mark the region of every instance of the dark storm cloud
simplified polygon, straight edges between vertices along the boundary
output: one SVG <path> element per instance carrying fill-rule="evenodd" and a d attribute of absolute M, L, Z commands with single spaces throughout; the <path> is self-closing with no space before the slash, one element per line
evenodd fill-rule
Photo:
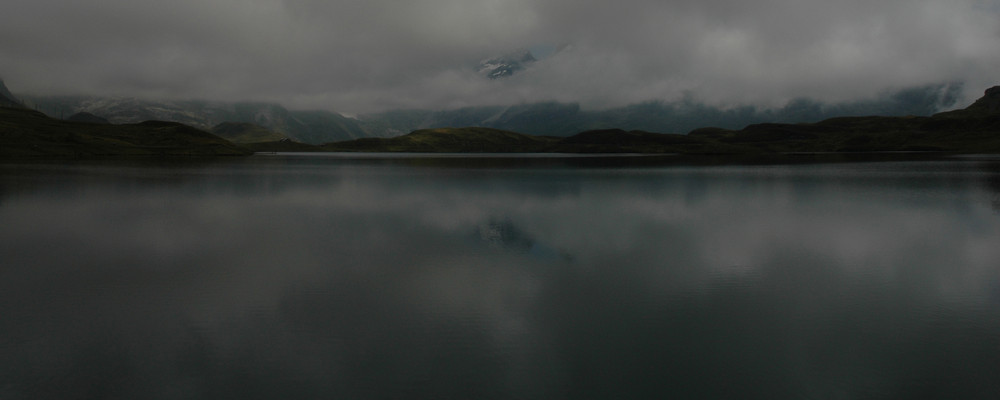
<path fill-rule="evenodd" d="M 709 0 L 650 1 L 488 0 L 346 1 L 292 0 L 181 0 L 169 2 L 126 0 L 72 1 L 56 0 L 12 0 L 0 18 L 0 72 L 15 92 L 44 94 L 75 93 L 276 101 L 292 106 L 358 112 L 400 107 L 433 108 L 548 100 L 578 101 L 591 108 L 651 100 L 672 100 L 688 94 L 718 105 L 751 103 L 777 105 L 797 96 L 833 101 L 872 96 L 888 89 L 939 82 L 965 82 L 972 96 L 998 81 L 991 73 L 1000 60 L 1000 2 L 993 0 L 904 0 L 865 1 L 771 0 L 751 1 Z M 483 80 L 472 68 L 479 59 L 543 44 L 561 49 L 513 78 L 496 81 Z"/>

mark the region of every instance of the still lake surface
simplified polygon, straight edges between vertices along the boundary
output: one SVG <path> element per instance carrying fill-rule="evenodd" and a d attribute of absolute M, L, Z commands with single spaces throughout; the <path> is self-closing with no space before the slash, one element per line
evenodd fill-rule
<path fill-rule="evenodd" d="M 548 157 L 377 155 L 278 155 L 205 162 L 99 162 L 0 164 L 0 399 L 605 399 L 609 398 L 744 399 L 996 399 L 1000 387 L 1000 160 L 987 158 L 795 164 L 691 165 L 665 157 Z"/>

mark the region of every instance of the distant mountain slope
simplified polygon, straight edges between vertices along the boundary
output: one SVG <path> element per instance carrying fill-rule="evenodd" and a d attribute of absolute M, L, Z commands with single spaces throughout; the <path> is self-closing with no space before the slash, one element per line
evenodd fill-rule
<path fill-rule="evenodd" d="M 264 103 L 229 103 L 198 101 L 155 101 L 132 98 L 114 98 L 62 96 L 58 97 L 28 97 L 34 108 L 56 118 L 63 118 L 83 111 L 106 119 L 115 124 L 127 124 L 150 120 L 157 120 L 177 122 L 201 129 L 208 130 L 224 122 L 239 122 L 256 124 L 298 141 L 309 143 L 322 143 L 370 136 L 355 120 L 333 112 L 321 111 L 291 111 L 279 105 Z"/>
<path fill-rule="evenodd" d="M 533 136 L 489 128 L 455 128 L 420 130 L 407 135 L 388 139 L 365 139 L 327 144 L 325 149 L 335 151 L 461 152 L 511 152 L 624 153 L 741 154 L 807 152 L 850 152 L 929 151 L 972 153 L 1000 153 L 1000 86 L 986 90 L 984 96 L 966 109 L 940 113 L 927 117 L 886 117 L 880 116 L 831 118 L 819 122 L 793 124 L 771 123 L 753 124 L 739 130 L 708 127 L 697 129 L 686 135 L 612 129 L 585 131 L 566 138 Z"/>
<path fill-rule="evenodd" d="M 690 136 L 701 137 L 732 145 L 750 146 L 761 151 L 774 152 L 828 152 L 913 151 L 939 151 L 973 153 L 1000 153 L 1000 85 L 986 90 L 984 96 L 965 109 L 940 113 L 927 117 L 842 117 L 827 119 L 816 123 L 786 124 L 768 123 L 751 125 L 737 131 L 714 128 L 705 128 L 693 131 Z"/>
<path fill-rule="evenodd" d="M 394 138 L 369 138 L 328 144 L 321 147 L 327 151 L 385 152 L 466 153 L 674 153 L 697 154 L 734 154 L 756 152 L 752 147 L 721 143 L 709 138 L 677 134 L 662 134 L 639 131 L 609 130 L 586 131 L 566 138 L 528 135 L 488 128 L 467 127 L 419 130 L 407 135 Z"/>
<path fill-rule="evenodd" d="M 406 135 L 392 138 L 368 138 L 328 144 L 323 147 L 328 151 L 404 152 L 439 152 L 443 153 L 460 152 L 530 152 L 543 151 L 559 140 L 555 138 L 528 135 L 488 128 L 469 127 L 471 128 L 443 128 L 418 130 Z"/>
<path fill-rule="evenodd" d="M 85 112 L 79 112 L 65 119 L 68 121 L 81 122 L 103 124 L 111 124 L 111 122 L 104 118 Z"/>
<path fill-rule="evenodd" d="M 585 110 L 575 103 L 544 102 L 506 106 L 473 107 L 443 111 L 421 110 L 399 110 L 359 116 L 360 124 L 370 136 L 391 137 L 416 130 L 448 126 L 479 126 L 537 135 L 568 136 L 587 130 L 616 129 L 674 133 L 686 133 L 701 127 L 714 126 L 730 129 L 739 129 L 748 125 L 763 122 L 792 123 L 814 121 L 841 116 L 885 115 L 890 116 L 926 116 L 954 106 L 963 88 L 956 84 L 939 84 L 901 90 L 868 100 L 830 104 L 804 99 L 792 101 L 778 109 L 748 106 L 729 108 L 712 107 L 691 99 L 674 102 L 649 102 L 603 110 Z"/>
<path fill-rule="evenodd" d="M 0 107 L 22 107 L 23 103 L 19 100 L 11 93 L 2 80 L 0 80 Z"/>
<path fill-rule="evenodd" d="M 586 131 L 560 140 L 551 150 L 556 152 L 575 153 L 725 153 L 730 152 L 737 153 L 746 151 L 746 149 L 720 144 L 702 137 L 678 134 L 663 134 L 640 131 L 626 131 L 618 129 Z"/>
<path fill-rule="evenodd" d="M 394 137 L 417 130 L 454 126 L 477 126 L 536 135 L 569 136 L 583 131 L 609 129 L 638 130 L 652 132 L 685 133 L 704 126 L 739 129 L 748 125 L 762 122 L 789 123 L 815 121 L 838 116 L 884 115 L 895 116 L 913 115 L 926 116 L 953 106 L 961 91 L 961 85 L 941 84 L 901 90 L 875 99 L 846 103 L 828 104 L 802 99 L 793 101 L 778 109 L 753 107 L 717 108 L 689 99 L 673 102 L 649 102 L 605 110 L 586 110 L 576 103 L 545 102 L 502 106 L 473 107 L 451 110 L 395 110 L 351 118 L 329 111 L 291 111 L 277 104 L 261 103 L 228 103 L 197 101 L 153 101 L 130 98 L 68 97 L 25 97 L 31 107 L 57 118 L 64 118 L 80 112 L 87 112 L 117 124 L 154 120 L 172 121 L 208 130 L 224 122 L 239 122 L 256 124 L 303 143 L 319 144 L 368 137 Z"/>
<path fill-rule="evenodd" d="M 533 54 L 527 50 L 521 50 L 498 57 L 489 58 L 481 61 L 477 69 L 480 74 L 491 79 L 498 79 L 510 76 L 524 69 L 531 64 L 537 61 Z"/>
<path fill-rule="evenodd" d="M 54 119 L 36 111 L 24 109 L 0 108 L 0 157 L 81 157 L 104 156 L 196 156 L 247 155 L 248 151 L 210 133 L 174 122 L 149 121 L 138 124 L 118 125 L 107 125 Z"/>
<path fill-rule="evenodd" d="M 945 118 L 992 118 L 1000 113 L 1000 86 L 996 86 L 986 90 L 983 97 L 976 100 L 973 104 L 966 108 L 938 114 L 934 117 Z"/>
<path fill-rule="evenodd" d="M 255 124 L 238 122 L 225 122 L 212 128 L 210 132 L 234 143 L 250 143 L 273 142 L 287 139 L 286 136 Z"/>

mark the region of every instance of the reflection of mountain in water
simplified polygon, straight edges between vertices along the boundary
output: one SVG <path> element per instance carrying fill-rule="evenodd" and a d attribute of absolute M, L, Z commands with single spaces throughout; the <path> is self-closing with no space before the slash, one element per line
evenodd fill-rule
<path fill-rule="evenodd" d="M 968 160 L 974 160 L 980 163 L 978 170 L 986 174 L 980 184 L 985 191 L 988 200 L 994 212 L 1000 213 L 1000 165 L 995 161 L 1000 161 L 1000 155 L 966 155 L 959 157 Z"/>
<path fill-rule="evenodd" d="M 571 255 L 541 243 L 529 234 L 517 226 L 508 218 L 492 218 L 478 226 L 476 232 L 477 239 L 493 248 L 525 254 L 545 259 L 562 259 L 566 261 L 573 260 Z"/>
<path fill-rule="evenodd" d="M 508 219 L 499 219 L 491 218 L 488 222 L 478 226 L 478 231 L 479 239 L 492 247 L 523 252 L 527 252 L 535 245 L 535 241 L 526 233 L 514 225 L 512 221 Z"/>
<path fill-rule="evenodd" d="M 987 180 L 986 185 L 985 185 L 989 192 L 990 192 L 992 209 L 996 212 L 1000 213 L 1000 171 L 991 171 L 993 172 Z"/>

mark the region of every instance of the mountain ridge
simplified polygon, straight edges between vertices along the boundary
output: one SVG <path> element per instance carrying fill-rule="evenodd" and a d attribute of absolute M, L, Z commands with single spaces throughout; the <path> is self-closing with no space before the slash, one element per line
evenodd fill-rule
<path fill-rule="evenodd" d="M 249 155 L 250 151 L 207 132 L 175 122 L 148 121 L 137 124 L 115 125 L 61 120 L 52 118 L 40 112 L 23 108 L 0 107 L 0 158 L 71 158 L 117 156 L 236 156 Z"/>
<path fill-rule="evenodd" d="M 23 103 L 18 98 L 13 95 L 7 87 L 2 79 L 0 79 L 0 107 L 12 107 L 16 108 L 23 107 Z"/>
<path fill-rule="evenodd" d="M 823 103 L 805 98 L 793 99 L 780 108 L 766 108 L 751 106 L 724 108 L 710 106 L 689 97 L 673 102 L 653 101 L 637 103 L 622 107 L 599 110 L 585 110 L 577 103 L 543 102 L 498 106 L 469 107 L 451 110 L 395 110 L 358 116 L 359 123 L 371 136 L 380 137 L 398 136 L 415 130 L 452 126 L 477 126 L 546 136 L 570 136 L 583 131 L 609 129 L 639 130 L 653 132 L 685 133 L 707 126 L 716 126 L 727 129 L 739 129 L 751 124 L 768 122 L 789 123 L 815 121 L 842 116 L 884 115 L 895 116 L 915 115 L 927 116 L 955 106 L 961 96 L 963 85 L 944 83 L 910 88 L 889 92 L 870 99 L 838 103 Z"/>
<path fill-rule="evenodd" d="M 237 144 L 245 144 L 289 140 L 287 137 L 279 133 L 256 124 L 244 122 L 224 122 L 211 128 L 210 132 L 220 137 Z"/>
<path fill-rule="evenodd" d="M 81 112 L 88 112 L 116 124 L 137 123 L 146 120 L 169 120 L 208 130 L 224 122 L 253 123 L 303 143 L 318 144 L 369 137 L 396 137 L 416 130 L 455 126 L 475 126 L 547 136 L 569 136 L 587 130 L 618 129 L 654 132 L 686 133 L 705 126 L 716 126 L 727 129 L 738 129 L 754 123 L 770 122 L 787 123 L 815 121 L 837 116 L 884 115 L 910 115 L 927 116 L 954 105 L 962 90 L 959 84 L 936 84 L 890 92 L 872 99 L 847 103 L 828 104 L 806 99 L 792 100 L 778 110 L 748 106 L 729 108 L 712 107 L 688 97 L 675 102 L 652 101 L 604 110 L 585 110 L 577 103 L 542 102 L 497 106 L 481 106 L 447 110 L 395 110 L 349 117 L 331 111 L 292 111 L 278 104 L 246 102 L 234 103 L 199 101 L 155 101 L 132 98 L 109 98 L 77 96 L 22 96 L 30 107 L 57 118 L 63 118 Z"/>
<path fill-rule="evenodd" d="M 928 117 L 895 117 L 879 116 L 831 118 L 811 123 L 787 124 L 771 123 L 753 124 L 739 130 L 729 130 L 709 127 L 693 131 L 688 135 L 709 138 L 723 143 L 749 146 L 764 152 L 875 152 L 898 151 L 979 152 L 1000 153 L 1000 85 L 986 89 L 983 96 L 964 109 L 938 113 Z"/>
<path fill-rule="evenodd" d="M 388 139 L 361 139 L 324 145 L 325 149 L 332 151 L 450 152 L 531 152 L 730 154 L 927 151 L 973 153 L 977 152 L 1000 153 L 1000 85 L 985 91 L 984 96 L 965 109 L 939 113 L 926 117 L 909 116 L 903 117 L 880 116 L 844 117 L 829 118 L 818 122 L 793 124 L 771 123 L 751 124 L 739 130 L 710 127 L 696 129 L 688 134 L 664 134 L 636 130 L 608 129 L 584 131 L 566 138 L 537 136 L 529 142 L 524 134 L 481 127 L 418 130 L 410 134 Z"/>
<path fill-rule="evenodd" d="M 271 103 L 245 102 L 228 103 L 192 100 L 184 101 L 161 101 L 147 100 L 131 97 L 53 96 L 26 96 L 34 108 L 56 118 L 60 118 L 84 112 L 106 119 L 114 124 L 133 124 L 148 120 L 160 120 L 177 122 L 204 130 L 210 130 L 223 122 L 252 123 L 274 131 L 297 141 L 316 144 L 330 141 L 351 139 L 370 136 L 355 120 L 334 112 L 324 111 L 291 111 L 280 105 Z"/>
<path fill-rule="evenodd" d="M 490 79 L 499 79 L 511 76 L 520 71 L 525 70 L 529 65 L 538 61 L 532 53 L 526 49 L 522 49 L 502 56 L 496 57 L 488 58 L 481 61 L 477 69 L 478 73 Z"/>

